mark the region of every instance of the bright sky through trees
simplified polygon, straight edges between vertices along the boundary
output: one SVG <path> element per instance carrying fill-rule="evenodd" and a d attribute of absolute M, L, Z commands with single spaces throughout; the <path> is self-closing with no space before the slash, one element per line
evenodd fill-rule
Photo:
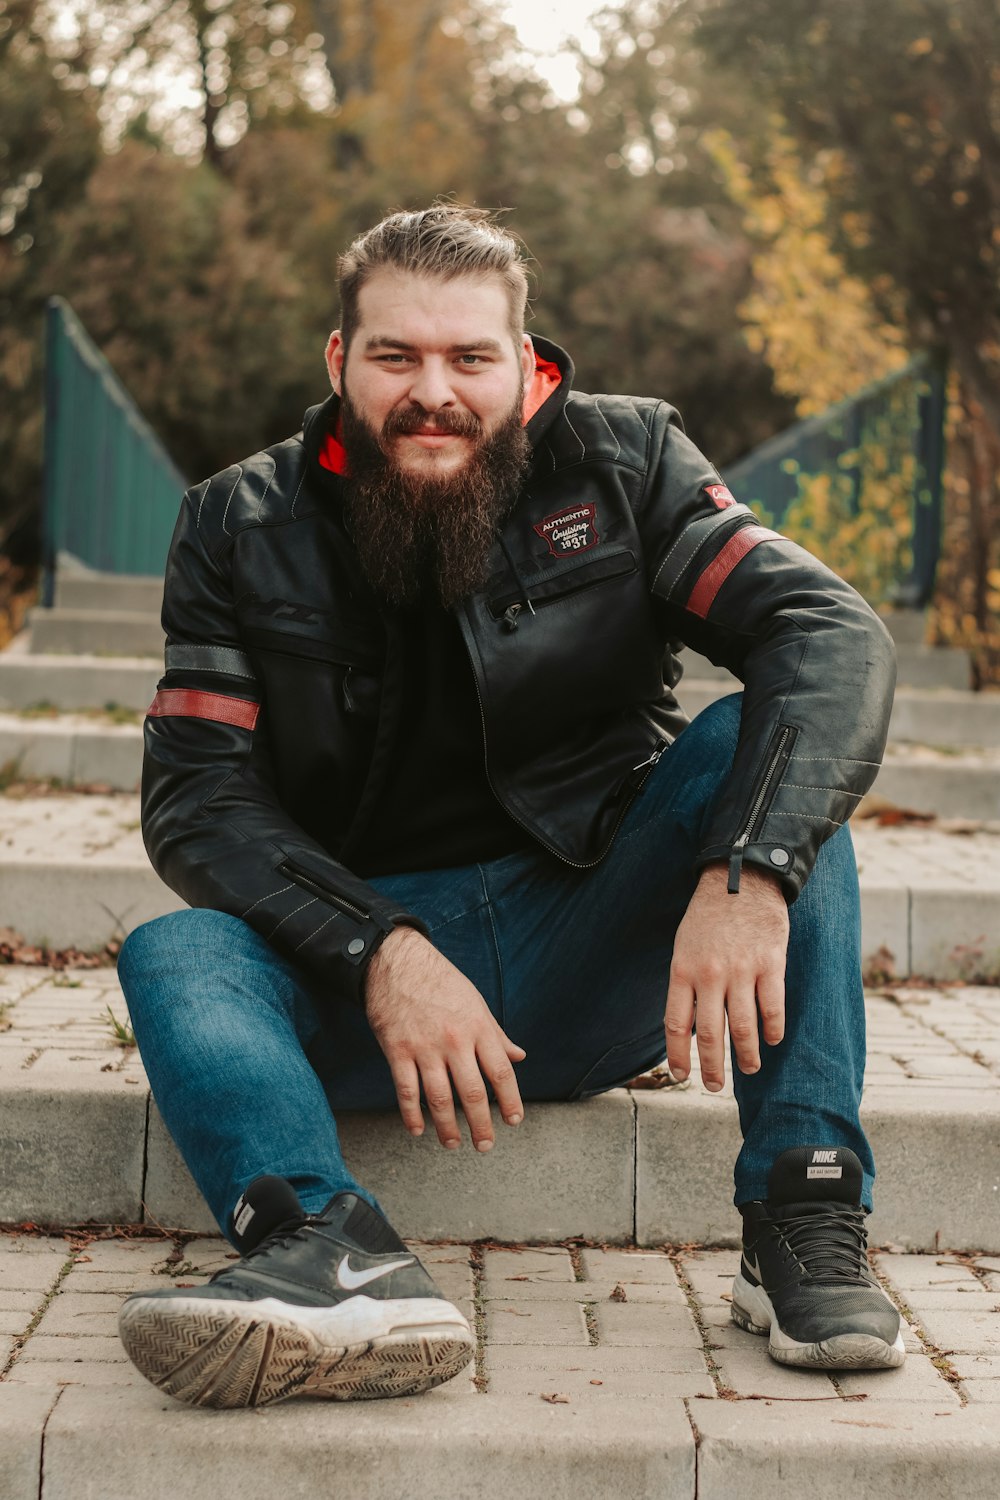
<path fill-rule="evenodd" d="M 586 50 L 591 50 L 597 38 L 590 23 L 593 15 L 601 9 L 614 8 L 614 0 L 503 0 L 498 8 L 515 28 L 526 49 L 535 55 L 535 65 L 560 97 L 568 100 L 576 96 L 578 89 L 578 75 L 574 59 L 562 50 L 565 39 L 571 38 L 582 43 Z"/>

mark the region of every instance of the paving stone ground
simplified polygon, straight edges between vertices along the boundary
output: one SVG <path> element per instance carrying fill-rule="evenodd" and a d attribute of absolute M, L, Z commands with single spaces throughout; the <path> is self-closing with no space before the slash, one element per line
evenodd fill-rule
<path fill-rule="evenodd" d="M 373 1403 L 358 1414 L 370 1461 L 379 1439 L 393 1445 L 417 1414 L 411 1464 L 425 1463 L 429 1432 L 455 1456 L 469 1432 L 511 1432 L 546 1445 L 567 1432 L 576 1445 L 586 1440 L 619 1467 L 645 1441 L 670 1458 L 674 1478 L 668 1489 L 638 1480 L 632 1494 L 695 1495 L 690 1466 L 719 1460 L 718 1444 L 731 1444 L 745 1406 L 756 1415 L 736 1447 L 742 1463 L 756 1463 L 776 1417 L 785 1431 L 835 1441 L 840 1455 L 868 1446 L 872 1429 L 910 1444 L 909 1494 L 940 1493 L 922 1489 L 921 1457 L 912 1435 L 940 1429 L 942 1443 L 966 1435 L 982 1443 L 1000 1416 L 1000 1258 L 879 1253 L 874 1263 L 905 1317 L 908 1359 L 901 1371 L 831 1374 L 790 1370 L 770 1361 L 764 1341 L 735 1328 L 728 1312 L 737 1252 L 682 1249 L 648 1252 L 590 1247 L 413 1244 L 447 1296 L 461 1307 L 478 1333 L 476 1363 L 446 1386 L 411 1401 Z M 0 1235 L 0 1412 L 12 1414 L 18 1435 L 45 1433 L 45 1482 L 39 1491 L 28 1486 L 3 1489 L 4 1500 L 126 1493 L 113 1442 L 105 1450 L 104 1489 L 60 1483 L 58 1458 L 69 1433 L 111 1422 L 139 1449 L 168 1421 L 175 1449 L 202 1436 L 207 1421 L 228 1453 L 236 1424 L 266 1420 L 272 1440 L 296 1443 L 297 1461 L 304 1464 L 301 1423 L 308 1420 L 310 1441 L 334 1444 L 345 1435 L 343 1407 L 302 1400 L 261 1415 L 192 1412 L 162 1396 L 133 1369 L 116 1337 L 116 1313 L 125 1294 L 144 1287 L 199 1284 L 234 1255 L 224 1240 L 7 1234 Z M 578 1489 L 581 1495 L 615 1494 L 605 1468 Z M 500 1493 L 475 1484 L 475 1465 L 465 1478 L 439 1494 Z M 543 1463 L 538 1488 L 527 1484 L 513 1494 L 569 1494 L 568 1488 L 549 1488 Z M 432 1490 L 373 1486 L 361 1493 L 420 1495 Z M 189 1489 L 194 1497 L 214 1493 L 215 1471 Z M 985 1495 L 971 1474 L 968 1486 L 943 1493 Z M 818 1472 L 814 1493 L 828 1493 Z M 795 1493 L 772 1482 L 772 1494 Z"/>

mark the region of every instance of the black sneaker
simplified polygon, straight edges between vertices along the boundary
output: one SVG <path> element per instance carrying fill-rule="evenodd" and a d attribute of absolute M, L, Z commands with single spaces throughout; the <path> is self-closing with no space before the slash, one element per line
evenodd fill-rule
<path fill-rule="evenodd" d="M 120 1337 L 135 1366 L 159 1389 L 188 1404 L 213 1407 L 258 1407 L 295 1396 L 308 1395 L 344 1400 L 406 1395 L 426 1390 L 455 1376 L 474 1356 L 473 1335 L 461 1311 L 444 1299 L 423 1267 L 377 1210 L 351 1191 L 335 1195 L 320 1214 L 306 1215 L 291 1184 L 278 1177 L 260 1177 L 250 1184 L 234 1211 L 234 1237 L 243 1256 L 201 1286 L 140 1292 L 126 1299 L 119 1316 Z"/>
<path fill-rule="evenodd" d="M 770 1174 L 768 1201 L 743 1204 L 743 1257 L 733 1288 L 731 1315 L 736 1324 L 754 1334 L 770 1334 L 769 1351 L 774 1360 L 787 1365 L 827 1369 L 890 1368 L 902 1365 L 905 1353 L 898 1312 L 878 1283 L 867 1261 L 864 1211 L 861 1207 L 862 1167 L 857 1155 L 847 1148 L 797 1147 L 780 1154 Z"/>

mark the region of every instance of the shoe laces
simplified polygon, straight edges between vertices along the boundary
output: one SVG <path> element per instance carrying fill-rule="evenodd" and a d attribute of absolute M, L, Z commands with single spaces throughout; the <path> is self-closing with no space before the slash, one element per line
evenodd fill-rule
<path fill-rule="evenodd" d="M 771 1221 L 783 1245 L 810 1279 L 818 1283 L 848 1281 L 854 1283 L 870 1279 L 867 1257 L 867 1232 L 864 1222 L 864 1209 L 837 1204 L 828 1208 L 819 1208 L 803 1213 L 777 1217 Z"/>
<path fill-rule="evenodd" d="M 256 1245 L 240 1254 L 240 1262 L 245 1262 L 269 1253 L 276 1249 L 285 1249 L 294 1241 L 301 1238 L 301 1232 L 308 1226 L 318 1221 L 315 1215 L 302 1218 L 289 1220 L 276 1226 Z M 229 1273 L 233 1267 L 224 1267 L 209 1278 L 210 1282 Z"/>

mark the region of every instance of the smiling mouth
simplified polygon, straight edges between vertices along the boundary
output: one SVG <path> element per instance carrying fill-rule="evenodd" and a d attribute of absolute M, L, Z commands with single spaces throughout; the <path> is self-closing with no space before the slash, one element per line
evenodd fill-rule
<path fill-rule="evenodd" d="M 436 447 L 458 440 L 461 435 L 447 430 L 437 429 L 420 429 L 403 435 L 423 446 Z"/>

